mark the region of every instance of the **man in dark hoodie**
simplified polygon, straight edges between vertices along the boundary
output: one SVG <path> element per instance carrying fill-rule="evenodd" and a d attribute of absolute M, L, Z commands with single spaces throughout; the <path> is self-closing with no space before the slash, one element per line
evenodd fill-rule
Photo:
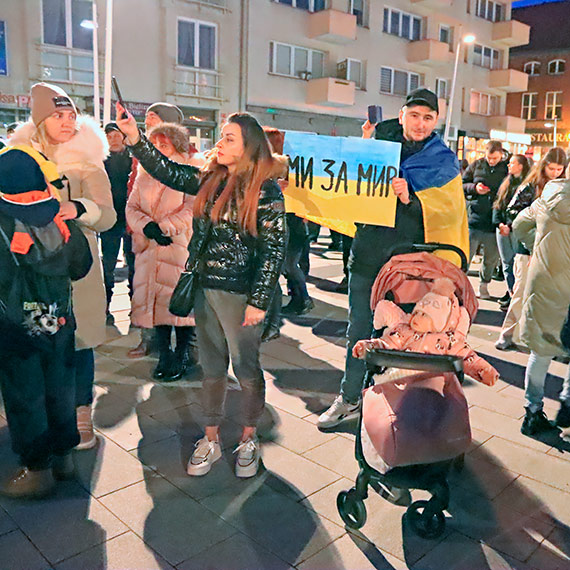
<path fill-rule="evenodd" d="M 456 245 L 468 254 L 468 238 L 466 210 L 457 158 L 433 131 L 437 125 L 439 109 L 437 95 L 428 89 L 421 88 L 413 91 L 408 95 L 397 119 L 382 122 L 375 127 L 367 121 L 363 127 L 363 138 L 371 138 L 373 131 L 376 139 L 401 143 L 400 176 L 392 180 L 392 189 L 398 198 L 395 228 L 358 224 L 349 259 L 349 322 L 347 332 L 347 351 L 345 373 L 341 383 L 340 394 L 329 408 L 319 416 L 318 428 L 330 428 L 357 414 L 360 406 L 360 396 L 365 369 L 364 361 L 352 357 L 352 348 L 358 340 L 370 338 L 373 329 L 370 302 L 372 286 L 379 271 L 390 258 L 395 247 L 415 243 L 436 242 Z M 457 256 L 448 259 L 457 262 Z"/>
<path fill-rule="evenodd" d="M 107 300 L 107 321 L 110 325 L 114 321 L 109 309 L 114 287 L 114 273 L 122 240 L 124 258 L 128 268 L 129 293 L 131 297 L 133 292 L 134 260 L 131 237 L 127 230 L 126 224 L 125 211 L 128 194 L 128 183 L 132 168 L 132 159 L 126 147 L 124 137 L 114 122 L 110 122 L 105 127 L 105 132 L 109 143 L 110 155 L 105 161 L 105 168 L 110 180 L 113 198 L 113 205 L 117 215 L 117 220 L 114 226 L 109 230 L 100 234 L 102 254 L 102 260 Z"/>
<path fill-rule="evenodd" d="M 492 219 L 493 207 L 499 187 L 504 179 L 508 174 L 508 166 L 504 160 L 502 144 L 498 141 L 489 141 L 486 146 L 486 157 L 474 161 L 463 174 L 463 186 L 467 202 L 468 212 L 470 243 L 470 257 L 474 255 L 479 247 L 483 245 L 483 257 L 480 274 L 480 282 L 478 296 L 482 299 L 490 299 L 488 284 L 500 259 L 496 238 L 495 226 Z"/>

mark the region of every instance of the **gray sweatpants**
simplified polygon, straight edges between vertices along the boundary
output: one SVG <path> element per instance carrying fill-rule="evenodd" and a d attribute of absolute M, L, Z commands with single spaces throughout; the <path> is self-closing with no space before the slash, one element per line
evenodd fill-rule
<path fill-rule="evenodd" d="M 207 426 L 219 426 L 223 418 L 227 386 L 227 374 L 230 355 L 234 372 L 240 384 L 242 393 L 242 415 L 243 425 L 255 427 L 263 411 L 265 402 L 265 384 L 259 360 L 259 352 L 261 341 L 262 325 L 244 327 L 242 324 L 247 304 L 247 296 L 214 289 L 199 289 L 196 294 L 195 305 L 196 329 L 200 364 L 204 374 L 202 393 L 202 402 Z"/>

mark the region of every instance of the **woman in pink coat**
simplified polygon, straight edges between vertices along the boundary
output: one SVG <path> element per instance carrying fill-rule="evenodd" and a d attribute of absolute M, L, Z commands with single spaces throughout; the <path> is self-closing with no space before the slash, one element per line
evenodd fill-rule
<path fill-rule="evenodd" d="M 126 209 L 126 217 L 133 234 L 133 251 L 135 255 L 135 267 L 131 322 L 141 328 L 155 328 L 159 354 L 159 362 L 153 373 L 153 377 L 158 380 L 170 381 L 181 379 L 195 362 L 189 351 L 194 331 L 194 317 L 179 318 L 169 312 L 169 302 L 180 275 L 184 269 L 188 254 L 187 248 L 192 232 L 192 207 L 193 197 L 171 189 L 154 179 L 139 165 L 138 173 Z M 148 137 L 159 151 L 170 159 L 180 163 L 188 163 L 189 136 L 185 127 L 172 123 L 164 123 L 151 130 Z M 176 347 L 173 353 L 171 346 L 172 326 L 176 334 Z"/>

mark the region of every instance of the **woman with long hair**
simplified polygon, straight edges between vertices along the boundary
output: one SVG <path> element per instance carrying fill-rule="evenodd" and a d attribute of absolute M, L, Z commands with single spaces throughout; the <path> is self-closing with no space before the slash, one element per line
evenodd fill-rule
<path fill-rule="evenodd" d="M 17 128 L 11 140 L 11 145 L 27 144 L 39 151 L 55 163 L 61 176 L 65 181 L 60 209 L 60 214 L 64 220 L 75 220 L 87 238 L 94 261 L 90 271 L 84 278 L 73 284 L 73 309 L 77 323 L 75 351 L 74 355 L 77 415 L 77 423 L 81 440 L 76 449 L 86 449 L 94 447 L 97 441 L 93 428 L 92 417 L 93 387 L 95 366 L 93 349 L 106 341 L 106 296 L 96 234 L 110 229 L 116 222 L 110 183 L 103 162 L 108 154 L 108 141 L 102 128 L 90 117 L 79 115 L 74 103 L 60 87 L 40 82 L 31 87 L 31 120 Z"/>
<path fill-rule="evenodd" d="M 548 151 L 542 159 L 534 165 L 515 193 L 506 210 L 506 216 L 513 221 L 521 211 L 532 204 L 536 199 L 540 197 L 545 186 L 548 182 L 561 177 L 567 164 L 567 158 L 564 149 L 557 146 Z M 519 337 L 518 327 L 521 315 L 523 297 L 530 258 L 530 251 L 522 244 L 518 242 L 514 263 L 514 282 L 512 295 L 499 338 L 495 345 L 498 350 L 507 350 L 515 347 Z"/>
<path fill-rule="evenodd" d="M 193 337 L 194 317 L 177 317 L 169 312 L 169 304 L 172 293 L 184 268 L 188 253 L 188 246 L 192 233 L 192 206 L 194 198 L 171 189 L 151 177 L 144 169 L 139 167 L 132 191 L 127 202 L 126 211 L 127 222 L 132 231 L 133 249 L 135 256 L 134 292 L 132 300 L 131 323 L 142 329 L 154 329 L 160 358 L 152 376 L 157 380 L 171 381 L 181 379 L 195 363 L 190 351 L 191 341 Z M 175 123 L 163 123 L 151 129 L 148 135 L 149 140 L 163 155 L 176 162 L 185 164 L 189 162 L 189 137 L 187 129 Z M 171 348 L 172 327 L 175 327 L 176 345 L 174 353 Z"/>
<path fill-rule="evenodd" d="M 236 473 L 237 477 L 251 477 L 257 473 L 260 456 L 256 427 L 265 405 L 265 384 L 259 360 L 262 325 L 279 277 L 284 257 L 287 238 L 283 198 L 279 185 L 275 179 L 282 175 L 284 160 L 272 154 L 264 131 L 254 117 L 244 112 L 230 115 L 222 130 L 222 135 L 201 172 L 191 166 L 178 164 L 169 160 L 156 150 L 139 131 L 131 115 L 116 121 L 128 138 L 131 151 L 147 172 L 165 185 L 196 196 L 194 204 L 194 230 L 189 247 L 189 263 L 197 266 L 199 284 L 194 305 L 200 363 L 204 374 L 202 399 L 205 418 L 205 436 L 197 442 L 187 469 L 189 476 L 205 475 L 222 455 L 218 428 L 223 418 L 227 386 L 227 371 L 231 355 L 233 370 L 241 386 L 243 431 L 237 448 Z M 118 103 L 117 112 L 121 117 L 124 110 Z"/>
<path fill-rule="evenodd" d="M 523 155 L 518 154 L 511 157 L 508 164 L 508 174 L 501 184 L 498 191 L 496 199 L 493 205 L 493 222 L 496 227 L 496 233 L 497 243 L 508 290 L 503 300 L 508 305 L 514 284 L 514 276 L 513 267 L 517 244 L 516 240 L 511 230 L 512 220 L 507 217 L 507 208 L 516 190 L 529 173 L 530 167 L 528 159 Z"/>

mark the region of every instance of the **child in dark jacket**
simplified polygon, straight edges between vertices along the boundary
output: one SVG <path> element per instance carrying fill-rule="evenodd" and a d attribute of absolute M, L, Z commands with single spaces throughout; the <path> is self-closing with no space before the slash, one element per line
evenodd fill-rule
<path fill-rule="evenodd" d="M 32 498 L 44 496 L 54 490 L 56 478 L 66 478 L 74 475 L 70 452 L 79 442 L 75 409 L 75 386 L 72 361 L 75 325 L 71 304 L 71 282 L 86 275 L 92 262 L 88 244 L 81 231 L 60 218 L 57 185 L 61 185 L 55 166 L 33 149 L 22 145 L 4 149 L 0 154 L 0 338 L 0 384 L 14 451 L 20 458 L 22 467 L 0 486 L 0 494 L 17 498 Z"/>

